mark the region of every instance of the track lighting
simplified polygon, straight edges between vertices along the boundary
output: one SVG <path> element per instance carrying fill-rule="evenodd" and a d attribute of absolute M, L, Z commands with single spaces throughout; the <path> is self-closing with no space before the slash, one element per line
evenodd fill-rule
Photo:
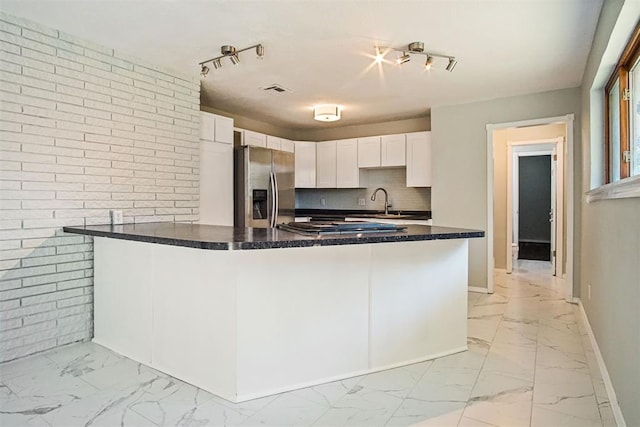
<path fill-rule="evenodd" d="M 201 66 L 201 73 L 202 77 L 206 77 L 210 69 L 204 64 L 211 62 L 214 69 L 218 69 L 222 67 L 221 59 L 227 57 L 229 58 L 232 64 L 236 65 L 240 62 L 239 53 L 255 48 L 257 56 L 261 60 L 264 56 L 264 46 L 261 44 L 256 44 L 243 49 L 237 49 L 233 46 L 229 45 L 225 45 L 221 46 L 221 55 L 199 63 Z"/>
<path fill-rule="evenodd" d="M 410 61 L 411 57 L 405 52 L 403 52 L 403 55 L 399 57 L 398 56 L 397 63 L 399 64 L 403 64 L 409 61 Z"/>
<path fill-rule="evenodd" d="M 443 58 L 448 59 L 448 65 L 444 68 L 451 73 L 457 64 L 455 57 L 447 55 L 425 51 L 424 44 L 423 42 L 413 42 L 404 47 L 397 48 L 391 47 L 374 46 L 376 54 L 375 59 L 376 63 L 381 63 L 384 58 L 384 54 L 380 53 L 384 50 L 387 51 L 394 51 L 403 53 L 396 60 L 397 64 L 403 64 L 411 60 L 411 55 L 422 55 L 426 56 L 425 69 L 430 70 L 434 64 L 435 58 Z"/>
<path fill-rule="evenodd" d="M 201 71 L 200 73 L 203 78 L 205 78 L 207 75 L 209 71 L 209 69 L 206 65 L 202 65 L 201 67 Z"/>

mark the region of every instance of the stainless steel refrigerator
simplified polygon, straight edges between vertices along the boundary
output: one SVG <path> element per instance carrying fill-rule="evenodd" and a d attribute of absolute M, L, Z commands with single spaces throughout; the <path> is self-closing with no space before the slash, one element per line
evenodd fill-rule
<path fill-rule="evenodd" d="M 292 222 L 295 218 L 295 191 L 294 168 L 294 154 L 278 150 L 251 146 L 241 146 L 235 148 L 234 153 L 235 187 L 234 222 L 235 227 L 256 227 L 263 228 L 274 227 L 278 224 Z"/>

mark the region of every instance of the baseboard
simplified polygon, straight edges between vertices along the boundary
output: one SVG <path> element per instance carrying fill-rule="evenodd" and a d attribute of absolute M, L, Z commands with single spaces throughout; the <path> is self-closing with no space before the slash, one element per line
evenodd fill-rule
<path fill-rule="evenodd" d="M 486 294 L 489 293 L 488 288 L 477 287 L 473 286 L 469 286 L 468 289 L 469 292 L 484 293 Z"/>
<path fill-rule="evenodd" d="M 581 312 L 592 347 L 593 347 L 597 362 L 602 376 L 609 401 L 616 423 L 618 427 L 626 427 L 626 423 L 617 399 L 616 394 L 601 353 L 589 322 L 584 306 L 579 298 L 573 298 L 573 303 L 577 302 Z"/>

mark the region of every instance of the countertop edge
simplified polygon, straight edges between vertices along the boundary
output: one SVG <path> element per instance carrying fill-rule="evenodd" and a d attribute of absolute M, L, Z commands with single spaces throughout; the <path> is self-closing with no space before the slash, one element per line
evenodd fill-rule
<path fill-rule="evenodd" d="M 176 238 L 128 232 L 119 230 L 108 231 L 68 226 L 64 226 L 63 231 L 67 233 L 86 235 L 96 237 L 104 237 L 125 240 L 209 250 L 250 250 L 311 247 L 316 246 L 333 246 L 384 243 L 405 242 L 434 240 L 479 238 L 484 237 L 484 231 L 472 230 L 415 234 L 407 234 L 403 232 L 393 233 L 385 233 L 356 236 L 343 235 L 339 236 L 325 236 L 318 238 L 312 236 L 307 238 L 281 238 L 269 241 L 216 241 L 196 240 L 184 238 Z"/>

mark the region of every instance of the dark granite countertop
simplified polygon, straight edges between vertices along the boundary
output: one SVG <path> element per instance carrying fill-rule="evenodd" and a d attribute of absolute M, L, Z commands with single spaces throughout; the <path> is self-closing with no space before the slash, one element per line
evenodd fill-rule
<path fill-rule="evenodd" d="M 382 218 L 384 215 L 384 211 L 370 210 L 336 209 L 302 209 L 296 208 L 295 213 L 296 217 L 332 218 L 337 219 L 349 217 L 378 218 Z M 431 219 L 431 211 L 399 210 L 389 210 L 390 215 L 385 217 L 391 219 L 395 218 L 400 219 L 423 220 Z"/>
<path fill-rule="evenodd" d="M 240 228 L 182 223 L 162 222 L 160 223 L 150 223 L 115 225 L 94 225 L 79 227 L 63 227 L 64 232 L 94 236 L 196 248 L 212 250 L 241 250 L 320 246 L 342 245 L 447 239 L 460 239 L 484 237 L 484 231 L 457 228 L 415 225 L 408 225 L 404 231 L 364 234 L 348 234 L 317 236 L 307 236 L 279 229 L 263 228 Z"/>

